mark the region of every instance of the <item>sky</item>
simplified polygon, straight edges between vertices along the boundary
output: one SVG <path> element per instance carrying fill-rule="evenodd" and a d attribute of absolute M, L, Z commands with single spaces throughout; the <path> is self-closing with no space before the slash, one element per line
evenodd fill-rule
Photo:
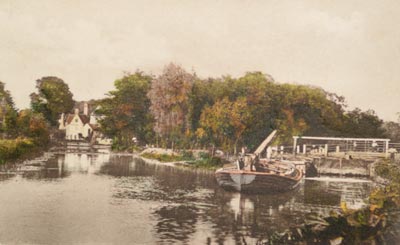
<path fill-rule="evenodd" d="M 100 0 L 0 0 L 0 79 L 11 93 L 19 109 L 29 107 L 29 94 L 35 91 L 36 80 L 45 76 L 56 76 L 62 78 L 69 86 L 75 100 L 101 99 L 109 91 L 113 89 L 113 82 L 127 72 L 133 72 L 139 69 L 156 75 L 160 74 L 164 66 L 170 62 L 176 63 L 204 78 L 230 74 L 235 77 L 242 76 L 248 71 L 260 71 L 271 75 L 276 81 L 319 86 L 329 91 L 345 96 L 350 109 L 358 107 L 364 110 L 373 109 L 383 120 L 397 120 L 400 109 L 400 1 L 396 0 L 265 0 L 261 1 L 211 0 L 194 1 L 156 0 L 149 1 L 121 0 L 106 1 Z"/>

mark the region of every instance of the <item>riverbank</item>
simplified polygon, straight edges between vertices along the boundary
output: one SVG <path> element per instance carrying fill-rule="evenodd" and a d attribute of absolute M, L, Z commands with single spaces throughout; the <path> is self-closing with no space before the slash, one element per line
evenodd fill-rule
<path fill-rule="evenodd" d="M 375 244 L 379 243 L 392 244 L 397 241 L 396 235 L 399 231 L 398 224 L 400 217 L 400 169 L 398 165 L 392 162 L 382 160 L 375 169 L 375 174 L 382 180 L 374 190 L 370 194 L 368 200 L 368 205 L 360 209 L 353 210 L 348 208 L 346 202 L 341 202 L 341 211 L 332 211 L 330 215 L 326 217 L 311 214 L 302 227 L 293 227 L 284 233 L 278 234 L 274 234 L 271 238 L 271 243 L 312 244 L 318 243 L 325 244 Z"/>
<path fill-rule="evenodd" d="M 16 163 L 24 161 L 24 160 L 34 158 L 42 154 L 45 149 L 45 146 L 38 146 L 32 139 L 26 138 L 19 138 L 15 139 L 0 139 L 0 164 L 5 164 L 10 162 L 14 162 Z"/>

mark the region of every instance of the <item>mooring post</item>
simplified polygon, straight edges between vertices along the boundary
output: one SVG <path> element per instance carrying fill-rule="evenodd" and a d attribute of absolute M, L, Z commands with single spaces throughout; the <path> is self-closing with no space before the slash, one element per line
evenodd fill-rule
<path fill-rule="evenodd" d="M 298 136 L 293 136 L 294 141 L 293 146 L 293 155 L 295 156 L 296 155 L 296 151 L 297 143 Z"/>

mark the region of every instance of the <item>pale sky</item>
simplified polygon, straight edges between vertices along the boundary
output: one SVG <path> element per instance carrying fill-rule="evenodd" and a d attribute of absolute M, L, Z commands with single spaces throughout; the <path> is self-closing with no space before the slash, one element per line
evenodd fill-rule
<path fill-rule="evenodd" d="M 35 91 L 35 81 L 44 76 L 58 76 L 68 83 L 76 101 L 102 98 L 106 92 L 112 89 L 114 80 L 121 77 L 124 71 L 134 71 L 139 69 L 158 75 L 166 63 L 173 62 L 181 65 L 189 71 L 195 70 L 200 77 L 227 75 L 240 76 L 247 71 L 260 71 L 272 75 L 276 81 L 315 85 L 344 96 L 351 108 L 374 109 L 381 118 L 396 121 L 400 106 L 400 0 L 309 0 L 217 1 L 175 1 L 171 0 L 145 1 L 57 0 L 0 0 L 0 80 L 6 84 L 19 108 L 29 107 L 29 94 Z"/>

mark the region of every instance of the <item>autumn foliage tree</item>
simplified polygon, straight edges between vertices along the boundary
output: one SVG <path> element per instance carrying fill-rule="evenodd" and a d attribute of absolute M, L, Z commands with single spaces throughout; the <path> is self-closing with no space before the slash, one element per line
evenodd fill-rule
<path fill-rule="evenodd" d="M 247 105 L 247 99 L 243 97 L 238 98 L 237 100 L 232 102 L 226 97 L 221 100 L 216 102 L 212 107 L 205 107 L 201 116 L 200 125 L 202 126 L 197 131 L 197 135 L 201 138 L 205 137 L 216 145 L 222 146 L 226 150 L 233 149 L 236 154 L 239 141 L 241 140 L 245 131 L 249 129 L 249 122 L 251 115 Z"/>
<path fill-rule="evenodd" d="M 164 68 L 161 75 L 154 78 L 141 74 L 125 77 L 116 83 L 116 90 L 111 92 L 109 97 L 103 100 L 102 107 L 105 116 L 102 122 L 102 129 L 107 135 L 116 136 L 118 141 L 129 139 L 132 135 L 139 136 L 145 143 L 154 143 L 165 147 L 176 148 L 208 147 L 210 144 L 235 153 L 240 146 L 246 146 L 253 151 L 274 128 L 278 130 L 278 144 L 292 144 L 292 135 L 351 137 L 385 137 L 385 132 L 382 128 L 382 122 L 373 112 L 357 110 L 347 112 L 344 98 L 318 87 L 275 82 L 270 75 L 259 72 L 248 72 L 243 76 L 236 78 L 228 75 L 222 77 L 201 79 L 195 75 L 188 72 L 178 65 L 171 63 Z"/>
<path fill-rule="evenodd" d="M 181 67 L 175 64 L 171 63 L 165 67 L 162 74 L 156 78 L 152 80 L 151 88 L 148 93 L 151 103 L 150 110 L 155 120 L 154 130 L 164 143 L 174 148 L 174 144 L 183 142 L 181 141 L 187 136 L 191 134 L 190 127 L 190 96 L 195 78 L 195 76 L 187 72 Z"/>
<path fill-rule="evenodd" d="M 30 138 L 39 146 L 44 146 L 48 144 L 50 139 L 50 128 L 48 123 L 44 117 L 41 113 L 36 113 L 29 109 L 24 109 L 26 110 L 21 110 L 18 114 L 18 116 L 16 121 L 16 125 L 19 131 L 19 137 L 25 137 Z"/>

